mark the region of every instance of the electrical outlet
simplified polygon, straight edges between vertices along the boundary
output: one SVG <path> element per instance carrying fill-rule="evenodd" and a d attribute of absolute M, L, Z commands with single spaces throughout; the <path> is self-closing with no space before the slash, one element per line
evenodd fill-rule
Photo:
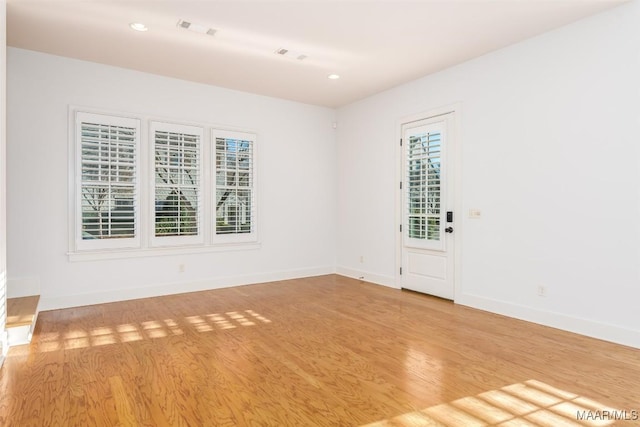
<path fill-rule="evenodd" d="M 179 264 L 178 267 L 178 271 L 181 273 L 185 272 L 185 264 Z"/>
<path fill-rule="evenodd" d="M 538 296 L 543 297 L 545 297 L 547 293 L 547 290 L 545 286 L 543 285 L 538 285 Z"/>
<path fill-rule="evenodd" d="M 360 264 L 361 263 L 364 263 L 364 257 L 362 254 L 359 259 Z"/>

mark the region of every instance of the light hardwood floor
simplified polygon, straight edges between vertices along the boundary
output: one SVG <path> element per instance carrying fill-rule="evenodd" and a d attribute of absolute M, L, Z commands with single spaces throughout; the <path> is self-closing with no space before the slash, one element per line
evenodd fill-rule
<path fill-rule="evenodd" d="M 333 275 L 171 296 L 137 300 L 40 313 L 31 345 L 11 349 L 0 374 L 0 426 L 299 426 L 422 425 L 473 426 L 479 425 L 542 426 L 639 425 L 639 420 L 611 421 L 613 417 L 632 418 L 640 408 L 640 350 L 625 347 L 456 305 L 443 300 L 406 291 L 394 290 Z"/>

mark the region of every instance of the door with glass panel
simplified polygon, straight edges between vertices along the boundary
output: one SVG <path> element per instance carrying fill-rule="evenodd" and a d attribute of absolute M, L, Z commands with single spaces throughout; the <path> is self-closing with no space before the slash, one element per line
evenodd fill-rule
<path fill-rule="evenodd" d="M 402 204 L 403 216 L 401 226 L 402 234 L 401 287 L 453 300 L 454 292 L 454 243 L 453 182 L 452 163 L 448 151 L 453 135 L 453 112 L 439 117 L 404 124 L 402 128 Z"/>

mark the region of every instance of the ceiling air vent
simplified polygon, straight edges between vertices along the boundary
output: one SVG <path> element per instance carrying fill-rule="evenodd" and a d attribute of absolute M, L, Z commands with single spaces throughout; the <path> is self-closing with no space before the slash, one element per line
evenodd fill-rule
<path fill-rule="evenodd" d="M 274 51 L 274 53 L 292 59 L 301 60 L 299 61 L 306 59 L 308 56 L 299 52 L 297 52 L 284 48 L 280 48 Z"/>
<path fill-rule="evenodd" d="M 177 24 L 178 27 L 184 29 L 201 34 L 205 34 L 208 35 L 213 36 L 218 30 L 211 28 L 198 24 L 183 20 L 179 20 Z"/>

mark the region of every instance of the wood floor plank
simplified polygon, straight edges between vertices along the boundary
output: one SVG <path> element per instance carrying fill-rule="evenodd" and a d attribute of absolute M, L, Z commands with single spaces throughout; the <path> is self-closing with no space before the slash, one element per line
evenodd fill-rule
<path fill-rule="evenodd" d="M 126 390 L 121 377 L 116 375 L 109 378 L 109 383 L 114 400 L 119 424 L 129 426 L 138 426 L 139 424 L 133 410 L 134 406 L 134 402 L 130 401 L 129 395 Z"/>
<path fill-rule="evenodd" d="M 634 349 L 468 308 L 429 296 L 386 288 L 334 275 L 330 275 L 40 313 L 31 345 L 11 349 L 0 374 L 0 426 L 37 426 L 384 426 L 557 425 L 580 426 L 599 425 L 576 419 L 579 411 L 640 411 L 640 350 Z M 605 425 L 637 425 L 639 420 L 621 419 Z"/>

